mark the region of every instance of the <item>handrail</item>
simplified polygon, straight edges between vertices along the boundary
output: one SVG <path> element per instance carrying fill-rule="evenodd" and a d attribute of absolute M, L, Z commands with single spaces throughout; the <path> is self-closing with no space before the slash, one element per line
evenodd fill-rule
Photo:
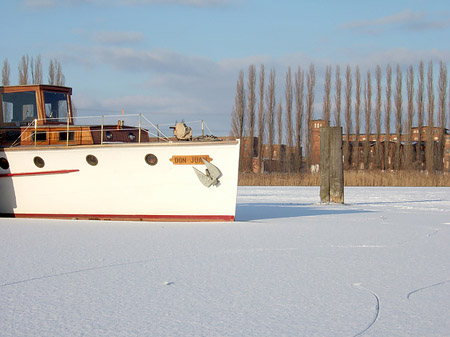
<path fill-rule="evenodd" d="M 105 119 L 110 118 L 115 118 L 120 117 L 126 119 L 135 118 L 134 120 L 137 126 L 127 126 L 125 127 L 121 126 L 121 129 L 130 131 L 137 130 L 138 132 L 138 143 L 142 143 L 142 131 L 144 130 L 150 136 L 168 142 L 172 142 L 168 136 L 163 132 L 161 131 L 160 126 L 172 125 L 174 124 L 161 124 L 155 125 L 144 115 L 140 113 L 138 114 L 132 114 L 126 115 L 122 114 L 118 115 L 106 115 L 84 116 L 70 116 L 64 117 L 65 123 L 63 122 L 61 117 L 51 118 L 46 118 L 47 121 L 59 121 L 58 125 L 51 125 L 51 127 L 57 127 L 65 124 L 66 134 L 66 138 L 65 140 L 66 146 L 70 146 L 70 128 L 76 126 L 85 126 L 81 124 L 74 125 L 74 120 L 93 119 L 101 118 L 100 125 L 100 130 L 91 130 L 91 132 L 101 132 L 100 141 L 100 145 L 104 144 L 103 136 L 106 131 L 110 130 L 109 125 L 105 125 Z M 15 146 L 21 140 L 27 140 L 34 135 L 34 146 L 37 147 L 37 135 L 40 128 L 48 127 L 50 125 L 38 125 L 38 119 L 33 119 L 21 133 L 19 137 L 13 142 L 11 146 Z M 194 121 L 183 122 L 189 125 L 196 123 L 202 123 L 201 127 L 202 137 L 204 134 L 204 130 L 205 126 L 210 133 L 211 131 L 203 120 Z M 22 137 L 30 127 L 34 127 L 34 133 L 24 139 Z M 60 132 L 62 131 L 52 131 L 48 130 L 46 134 L 51 134 Z M 119 124 L 123 124 L 123 120 L 119 119 Z M 88 123 L 89 126 L 95 125 L 95 123 Z M 157 130 L 153 133 L 151 129 Z M 148 124 L 148 129 L 144 127 Z"/>

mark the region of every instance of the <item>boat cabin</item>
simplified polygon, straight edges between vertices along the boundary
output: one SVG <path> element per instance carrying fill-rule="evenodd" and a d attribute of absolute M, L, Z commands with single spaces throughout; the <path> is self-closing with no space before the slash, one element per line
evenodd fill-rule
<path fill-rule="evenodd" d="M 38 125 L 67 123 L 67 117 L 72 125 L 71 115 L 72 117 L 71 104 L 71 88 L 46 85 L 25 85 L 21 86 L 16 86 L 0 87 L 1 100 L 0 111 L 0 126 L 25 126 L 37 119 Z"/>
<path fill-rule="evenodd" d="M 0 86 L 0 147 L 27 145 L 77 145 L 100 144 L 104 142 L 122 142 L 149 141 L 148 133 L 143 130 L 127 127 L 119 121 L 117 125 L 106 125 L 90 126 L 74 125 L 74 114 L 72 109 L 71 98 L 72 89 L 67 87 L 48 85 Z"/>

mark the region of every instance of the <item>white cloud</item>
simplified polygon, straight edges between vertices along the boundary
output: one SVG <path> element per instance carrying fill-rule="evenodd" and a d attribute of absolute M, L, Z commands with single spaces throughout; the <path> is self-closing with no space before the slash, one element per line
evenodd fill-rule
<path fill-rule="evenodd" d="M 149 72 L 172 74 L 177 74 L 185 76 L 206 76 L 217 69 L 218 64 L 206 58 L 190 55 L 181 54 L 170 50 L 164 49 L 145 50 L 143 51 L 130 48 L 95 47 L 86 51 L 101 64 L 108 64 L 119 70 L 126 71 Z"/>
<path fill-rule="evenodd" d="M 185 6 L 200 7 L 222 6 L 230 3 L 230 0 L 116 0 L 116 3 L 123 5 L 141 5 L 164 4 L 169 4 Z"/>
<path fill-rule="evenodd" d="M 421 50 L 415 51 L 408 48 L 397 48 L 395 49 L 390 49 L 369 54 L 359 58 L 350 61 L 350 65 L 354 65 L 359 64 L 362 70 L 375 69 L 376 65 L 384 67 L 389 64 L 392 66 L 399 64 L 403 69 L 411 65 L 416 66 L 422 61 L 427 62 L 431 61 L 436 62 L 442 61 L 447 63 L 450 62 L 450 50 L 439 50 L 435 49 L 431 50 Z"/>
<path fill-rule="evenodd" d="M 332 65 L 334 75 L 336 60 L 313 58 L 304 54 L 292 54 L 277 58 L 264 55 L 259 55 L 238 59 L 223 60 L 218 62 L 203 57 L 178 53 L 174 51 L 157 49 L 144 51 L 128 48 L 95 47 L 90 49 L 71 50 L 71 61 L 88 68 L 97 66 L 113 68 L 124 74 L 136 74 L 135 82 L 126 84 L 128 89 L 114 96 L 97 97 L 97 107 L 110 111 L 120 111 L 123 107 L 127 113 L 149 113 L 155 123 L 171 123 L 182 118 L 189 120 L 205 119 L 213 131 L 219 135 L 227 135 L 231 121 L 231 112 L 234 101 L 236 83 L 240 69 L 244 71 L 247 78 L 249 64 L 254 64 L 259 77 L 260 64 L 265 64 L 266 82 L 271 68 L 276 69 L 277 100 L 284 102 L 285 75 L 289 65 L 293 74 L 300 67 L 307 72 L 310 64 L 314 64 L 316 72 L 316 93 L 315 108 L 317 117 L 321 110 L 323 90 L 323 75 L 326 65 Z M 352 74 L 358 64 L 363 78 L 369 69 L 373 75 L 377 65 L 381 66 L 383 71 L 388 63 L 394 68 L 398 64 L 404 69 L 411 64 L 416 68 L 420 61 L 439 61 L 450 62 L 450 50 L 422 50 L 416 51 L 406 48 L 376 51 L 347 50 L 341 57 L 336 52 L 336 57 L 340 57 L 341 74 L 343 78 L 347 64 L 351 66 Z M 83 58 L 75 55 L 90 55 L 90 64 L 83 63 Z M 83 108 L 95 108 L 86 98 Z M 118 80 L 117 87 L 123 84 Z"/>
<path fill-rule="evenodd" d="M 105 66 L 116 69 L 123 74 L 137 74 L 135 83 L 128 84 L 128 89 L 133 86 L 134 94 L 125 89 L 122 94 L 116 94 L 112 97 L 105 96 L 96 98 L 97 105 L 87 98 L 76 100 L 87 104 L 79 104 L 80 109 L 89 110 L 103 109 L 107 111 L 120 111 L 123 107 L 127 113 L 136 113 L 141 112 L 150 114 L 156 123 L 172 123 L 176 120 L 194 120 L 205 119 L 216 134 L 227 135 L 229 130 L 231 110 L 234 100 L 235 84 L 239 70 L 239 65 L 224 64 L 205 58 L 193 55 L 185 55 L 169 50 L 154 50 L 142 51 L 130 48 L 95 47 L 88 49 L 71 49 L 71 62 L 94 68 L 98 65 Z M 83 55 L 90 55 L 90 65 L 86 65 L 81 59 L 73 56 L 78 54 Z M 122 84 L 118 80 L 117 87 Z"/>
<path fill-rule="evenodd" d="M 26 7 L 32 7 L 36 8 L 43 7 L 54 7 L 56 3 L 56 1 L 54 0 L 27 0 L 23 2 Z"/>
<path fill-rule="evenodd" d="M 90 35 L 91 40 L 97 43 L 106 44 L 115 44 L 134 43 L 139 42 L 143 40 L 143 34 L 140 32 L 128 31 L 130 32 L 119 32 L 121 31 L 111 32 L 104 31 L 102 32 L 97 32 Z"/>
<path fill-rule="evenodd" d="M 447 17 L 442 18 L 434 16 L 429 13 L 421 11 L 414 11 L 407 9 L 392 15 L 377 18 L 370 20 L 364 20 L 351 22 L 342 24 L 340 28 L 356 30 L 372 34 L 378 34 L 395 28 L 399 29 L 416 31 L 419 30 L 426 30 L 444 28 L 450 27 L 450 19 Z"/>
<path fill-rule="evenodd" d="M 27 7 L 32 8 L 49 8 L 61 6 L 73 5 L 77 5 L 90 2 L 93 0 L 23 0 L 23 4 Z"/>
<path fill-rule="evenodd" d="M 87 3 L 94 4 L 108 5 L 131 6 L 158 5 L 174 5 L 192 7 L 209 7 L 226 6 L 238 0 L 22 0 L 25 6 L 31 8 L 48 8 L 62 6 L 78 5 Z"/>

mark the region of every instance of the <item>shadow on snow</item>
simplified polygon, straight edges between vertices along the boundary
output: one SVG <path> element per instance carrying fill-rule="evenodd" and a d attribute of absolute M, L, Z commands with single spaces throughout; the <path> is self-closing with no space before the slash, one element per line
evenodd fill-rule
<path fill-rule="evenodd" d="M 242 203 L 237 205 L 236 212 L 236 221 L 246 221 L 266 219 L 289 218 L 311 216 L 334 215 L 364 213 L 371 211 L 363 210 L 345 209 L 340 205 L 335 208 L 329 205 L 321 206 L 319 205 L 315 206 L 311 204 L 303 204 L 271 203 Z"/>
<path fill-rule="evenodd" d="M 405 204 L 405 205 L 413 203 L 423 203 L 438 202 L 442 202 L 447 200 L 439 199 L 430 199 L 428 200 L 407 200 L 387 201 L 380 201 L 360 202 L 356 202 L 348 204 L 350 205 L 380 205 L 387 204 L 385 205 L 396 204 Z"/>

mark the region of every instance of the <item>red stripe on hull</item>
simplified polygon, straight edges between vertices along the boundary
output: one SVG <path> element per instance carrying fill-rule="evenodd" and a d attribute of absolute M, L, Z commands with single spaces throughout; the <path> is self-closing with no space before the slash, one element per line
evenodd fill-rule
<path fill-rule="evenodd" d="M 44 171 L 34 172 L 16 173 L 0 174 L 0 178 L 5 177 L 24 176 L 44 175 L 57 174 L 64 174 L 76 172 L 79 172 L 79 169 L 71 169 L 69 170 L 64 170 Z"/>
<path fill-rule="evenodd" d="M 225 221 L 234 221 L 235 216 L 231 215 L 128 215 L 106 214 L 45 214 L 23 213 L 16 214 L 14 213 L 1 213 L 0 217 L 25 218 L 35 218 L 58 219 L 95 220 L 111 220 L 134 221 L 149 221 L 172 222 L 212 222 L 216 221 L 220 222 Z"/>

